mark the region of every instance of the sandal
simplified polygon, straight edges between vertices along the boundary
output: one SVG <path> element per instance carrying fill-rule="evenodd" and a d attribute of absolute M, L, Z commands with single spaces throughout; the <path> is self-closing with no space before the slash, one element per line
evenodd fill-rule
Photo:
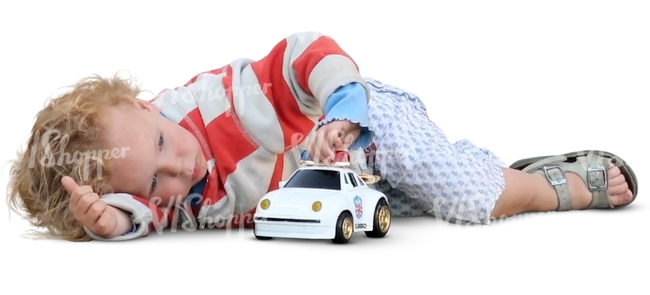
<path fill-rule="evenodd" d="M 554 188 L 558 194 L 559 204 L 557 211 L 566 211 L 571 210 L 571 197 L 568 191 L 567 181 L 564 175 L 565 172 L 571 172 L 580 176 L 587 185 L 592 194 L 592 200 L 589 206 L 583 209 L 607 209 L 623 207 L 629 205 L 636 199 L 638 191 L 638 184 L 636 176 L 631 167 L 620 158 L 614 154 L 608 152 L 596 150 L 584 150 L 561 155 L 536 157 L 519 160 L 510 165 L 510 168 L 529 173 L 537 173 L 546 177 L 549 182 Z M 629 188 L 633 194 L 633 198 L 629 203 L 619 206 L 614 206 L 610 203 L 606 192 L 607 188 L 608 171 L 610 162 L 618 166 L 625 178 Z"/>

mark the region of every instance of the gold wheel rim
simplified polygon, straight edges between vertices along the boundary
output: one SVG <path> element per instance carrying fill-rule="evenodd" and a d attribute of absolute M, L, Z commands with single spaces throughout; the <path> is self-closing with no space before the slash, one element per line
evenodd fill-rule
<path fill-rule="evenodd" d="M 388 230 L 390 223 L 391 219 L 389 211 L 387 206 L 382 206 L 379 212 L 379 217 L 378 215 L 380 231 L 385 232 Z"/>
<path fill-rule="evenodd" d="M 350 218 L 348 217 L 346 217 L 343 222 L 343 226 L 342 227 L 343 231 L 343 235 L 345 239 L 350 239 L 352 235 L 352 222 Z"/>

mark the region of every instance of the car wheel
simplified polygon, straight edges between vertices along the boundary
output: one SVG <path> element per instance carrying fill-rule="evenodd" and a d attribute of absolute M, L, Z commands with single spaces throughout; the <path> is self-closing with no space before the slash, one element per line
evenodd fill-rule
<path fill-rule="evenodd" d="M 273 237 L 268 237 L 255 235 L 255 237 L 259 240 L 271 240 L 272 238 Z"/>
<path fill-rule="evenodd" d="M 354 225 L 352 216 L 348 211 L 341 213 L 337 221 L 336 225 L 336 229 L 335 238 L 331 241 L 337 244 L 344 244 L 348 242 L 351 238 L 354 232 L 353 227 Z"/>
<path fill-rule="evenodd" d="M 390 227 L 391 223 L 391 212 L 386 200 L 383 198 L 379 200 L 379 201 L 375 209 L 373 220 L 373 231 L 366 231 L 365 233 L 367 237 L 375 238 L 379 238 L 384 237 L 387 233 Z"/>

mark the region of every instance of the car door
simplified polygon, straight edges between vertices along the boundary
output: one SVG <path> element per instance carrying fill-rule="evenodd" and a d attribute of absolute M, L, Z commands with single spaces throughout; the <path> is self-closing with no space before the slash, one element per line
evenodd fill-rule
<path fill-rule="evenodd" d="M 363 183 L 360 183 L 358 179 L 353 172 L 345 173 L 349 182 L 351 189 L 349 190 L 350 196 L 352 200 L 354 220 L 355 220 L 355 230 L 364 230 L 367 226 L 368 222 L 372 220 L 372 205 L 367 203 L 368 199 L 364 194 L 363 190 L 365 187 Z"/>

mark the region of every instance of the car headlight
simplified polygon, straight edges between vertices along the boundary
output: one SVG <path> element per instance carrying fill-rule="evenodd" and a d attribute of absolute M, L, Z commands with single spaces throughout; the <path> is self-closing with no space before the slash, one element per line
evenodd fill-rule
<path fill-rule="evenodd" d="M 261 209 L 265 210 L 269 208 L 271 203 L 269 199 L 265 199 L 261 201 L 260 205 Z"/>
<path fill-rule="evenodd" d="M 315 212 L 319 212 L 322 208 L 322 203 L 319 201 L 317 201 L 312 204 L 312 210 Z"/>

